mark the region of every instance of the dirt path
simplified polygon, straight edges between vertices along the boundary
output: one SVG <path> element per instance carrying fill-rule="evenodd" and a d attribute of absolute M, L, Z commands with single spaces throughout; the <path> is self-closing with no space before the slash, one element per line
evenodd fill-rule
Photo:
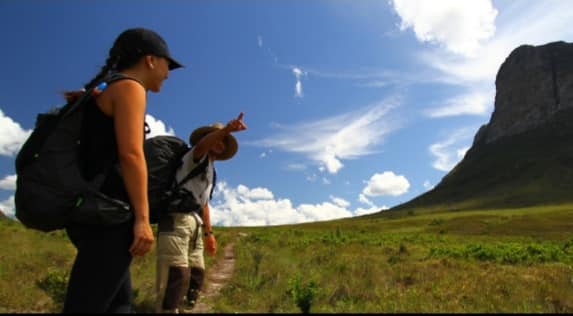
<path fill-rule="evenodd" d="M 201 294 L 197 303 L 190 313 L 203 313 L 212 312 L 212 307 L 208 305 L 205 301 L 219 295 L 220 290 L 232 276 L 234 269 L 235 260 L 233 243 L 229 243 L 224 249 L 224 256 L 210 268 L 207 269 L 206 281 L 207 283 L 205 288 Z"/>

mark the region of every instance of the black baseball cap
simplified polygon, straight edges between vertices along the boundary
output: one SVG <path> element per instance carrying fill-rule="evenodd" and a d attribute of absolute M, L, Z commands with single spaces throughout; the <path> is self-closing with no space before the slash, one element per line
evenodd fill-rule
<path fill-rule="evenodd" d="M 121 33 L 117 39 L 117 41 L 122 41 L 122 44 L 129 46 L 133 49 L 136 49 L 137 54 L 144 55 L 153 55 L 165 58 L 169 61 L 169 69 L 170 71 L 184 66 L 173 58 L 170 53 L 166 42 L 159 34 L 152 30 L 140 27 L 128 29 Z"/>

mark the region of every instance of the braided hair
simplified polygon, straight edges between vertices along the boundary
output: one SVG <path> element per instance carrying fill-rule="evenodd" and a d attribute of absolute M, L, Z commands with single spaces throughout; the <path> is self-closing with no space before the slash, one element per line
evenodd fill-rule
<path fill-rule="evenodd" d="M 141 48 L 129 44 L 124 36 L 125 32 L 118 36 L 108 54 L 105 64 L 101 67 L 99 72 L 94 78 L 84 85 L 84 90 L 68 91 L 64 92 L 64 96 L 68 102 L 73 102 L 79 98 L 83 93 L 99 83 L 102 80 L 110 73 L 121 71 L 135 65 L 143 55 Z"/>
<path fill-rule="evenodd" d="M 84 89 L 87 90 L 94 86 L 107 76 L 116 66 L 117 62 L 115 61 L 119 58 L 110 55 L 106 60 L 105 64 L 100 68 L 100 70 L 96 76 L 90 81 L 86 84 L 84 85 Z"/>

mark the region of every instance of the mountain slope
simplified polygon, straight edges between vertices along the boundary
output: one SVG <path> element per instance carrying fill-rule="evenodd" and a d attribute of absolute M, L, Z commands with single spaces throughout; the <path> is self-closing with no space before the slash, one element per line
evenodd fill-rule
<path fill-rule="evenodd" d="M 573 43 L 555 42 L 540 46 L 523 45 L 515 49 L 502 64 L 496 78 L 496 92 L 495 107 L 490 122 L 480 128 L 475 137 L 473 145 L 459 164 L 445 176 L 435 188 L 390 210 L 418 209 L 432 211 L 442 211 L 487 208 L 509 208 L 536 205 L 558 204 L 573 201 Z"/>
<path fill-rule="evenodd" d="M 492 143 L 473 146 L 466 154 L 463 160 L 450 172 L 442 180 L 435 188 L 408 202 L 393 209 L 427 208 L 431 209 L 454 210 L 484 208 L 496 208 L 519 207 L 543 204 L 556 204 L 573 201 L 573 109 L 567 109 L 562 111 L 546 124 L 522 133 L 504 138 Z"/>

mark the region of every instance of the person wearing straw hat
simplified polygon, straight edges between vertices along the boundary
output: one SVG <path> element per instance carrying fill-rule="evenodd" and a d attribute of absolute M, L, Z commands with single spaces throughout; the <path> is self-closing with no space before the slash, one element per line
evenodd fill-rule
<path fill-rule="evenodd" d="M 215 173 L 214 162 L 229 160 L 238 152 L 238 143 L 236 139 L 231 133 L 245 130 L 246 126 L 243 121 L 242 111 L 237 118 L 231 120 L 225 125 L 218 123 L 197 128 L 190 134 L 189 141 L 191 148 L 182 158 L 182 164 L 176 172 L 175 180 L 179 182 L 186 178 L 189 174 L 197 168 L 202 171 L 183 183 L 183 189 L 188 191 L 192 202 L 184 204 L 188 207 L 182 211 L 173 212 L 161 217 L 158 224 L 156 279 L 156 312 L 177 313 L 183 311 L 182 307 L 184 302 L 187 308 L 193 308 L 203 284 L 205 273 L 205 267 L 203 254 L 204 248 L 211 256 L 216 254 L 217 246 L 210 219 L 210 211 L 208 203 L 211 197 L 215 183 Z"/>

